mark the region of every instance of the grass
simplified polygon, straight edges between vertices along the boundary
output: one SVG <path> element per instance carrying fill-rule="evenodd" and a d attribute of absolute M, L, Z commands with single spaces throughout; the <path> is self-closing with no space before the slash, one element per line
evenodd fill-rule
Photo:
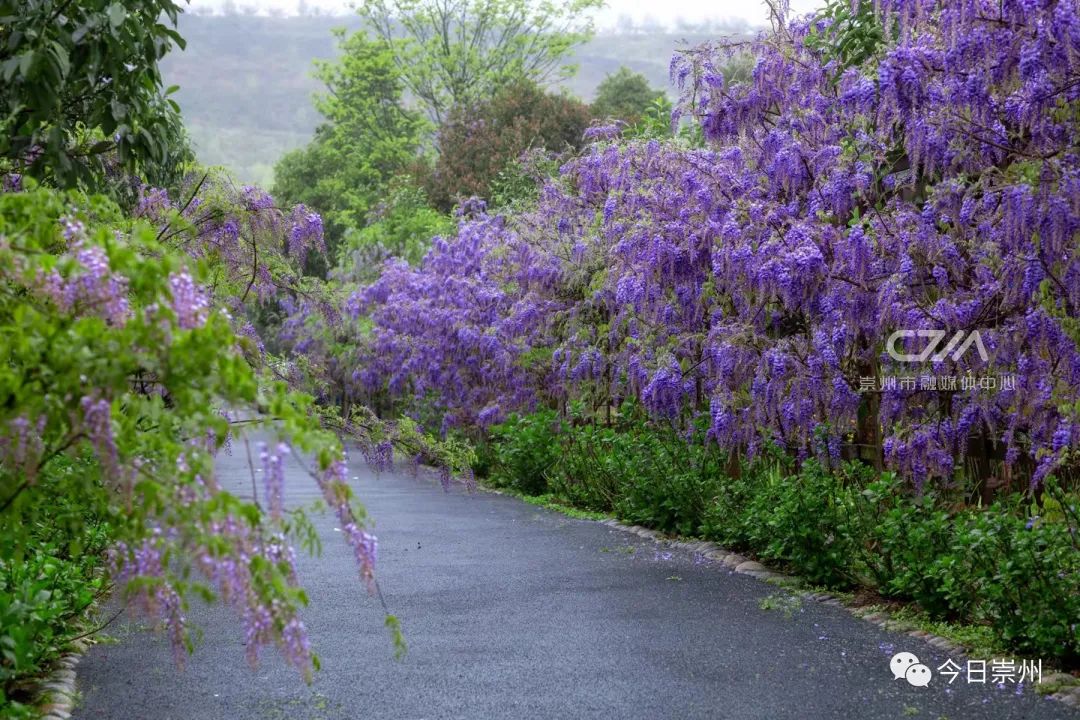
<path fill-rule="evenodd" d="M 613 549 L 606 546 L 600 548 L 600 553 L 606 553 L 617 552 L 630 555 L 634 554 L 636 551 L 636 547 L 629 545 L 625 545 Z"/>
<path fill-rule="evenodd" d="M 519 495 L 519 498 L 530 504 L 559 512 L 572 518 L 598 521 L 607 519 L 611 516 L 598 512 L 580 509 L 566 504 L 556 496 L 552 494 L 547 494 L 538 496 Z"/>
<path fill-rule="evenodd" d="M 784 594 L 770 594 L 759 601 L 759 608 L 763 610 L 770 611 L 776 610 L 782 612 L 787 619 L 792 618 L 795 613 L 802 610 L 802 601 L 800 597 L 794 595 Z"/>
<path fill-rule="evenodd" d="M 611 515 L 598 512 L 580 509 L 568 504 L 556 495 L 551 493 L 540 495 L 528 495 L 507 487 L 497 487 L 489 485 L 481 480 L 480 484 L 490 490 L 495 490 L 501 493 L 512 496 L 529 504 L 558 512 L 569 517 L 577 519 L 599 521 L 610 519 Z"/>
<path fill-rule="evenodd" d="M 963 647 L 971 655 L 979 657 L 1012 657 L 1010 653 L 995 640 L 991 628 L 980 625 L 953 623 L 934 619 L 914 605 L 904 604 L 897 606 L 871 606 L 877 609 L 886 611 L 890 619 L 909 625 L 913 628 L 941 637 Z"/>

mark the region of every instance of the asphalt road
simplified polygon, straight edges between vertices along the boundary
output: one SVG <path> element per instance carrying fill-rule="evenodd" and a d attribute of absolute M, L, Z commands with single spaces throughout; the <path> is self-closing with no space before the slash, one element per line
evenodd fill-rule
<path fill-rule="evenodd" d="M 469 495 L 456 485 L 447 495 L 433 479 L 397 474 L 374 477 L 357 458 L 352 465 L 356 486 L 374 520 L 380 543 L 378 573 L 387 604 L 401 619 L 409 649 L 404 661 L 395 661 L 379 604 L 358 582 L 354 563 L 330 516 L 316 519 L 325 543 L 321 558 L 300 558 L 300 575 L 313 600 L 304 617 L 324 667 L 309 687 L 270 649 L 255 670 L 245 664 L 241 630 L 232 610 L 218 606 L 194 606 L 188 619 L 203 629 L 202 639 L 184 671 L 175 669 L 166 640 L 128 619 L 109 626 L 110 641 L 94 646 L 77 670 L 82 699 L 74 715 L 81 720 L 285 720 L 469 718 L 817 719 L 1078 719 L 1080 713 L 1022 687 L 966 684 L 963 675 L 950 685 L 940 675 L 922 689 L 894 679 L 888 665 L 892 652 L 911 651 L 932 669 L 945 662 L 946 654 L 914 638 L 885 631 L 838 608 L 811 601 L 782 602 L 783 591 L 750 577 L 595 522 L 571 519 L 506 497 L 482 492 Z M 251 484 L 241 448 L 218 464 L 222 482 L 242 495 Z M 289 503 L 309 502 L 318 496 L 312 482 L 291 462 L 287 477 Z"/>

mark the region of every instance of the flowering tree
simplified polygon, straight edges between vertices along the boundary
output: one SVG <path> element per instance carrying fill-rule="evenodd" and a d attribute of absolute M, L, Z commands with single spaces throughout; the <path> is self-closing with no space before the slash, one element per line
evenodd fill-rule
<path fill-rule="evenodd" d="M 533 334 L 541 329 L 551 303 L 538 294 L 550 283 L 556 268 L 516 234 L 501 217 L 487 217 L 481 204 L 466 205 L 463 212 L 476 214 L 462 219 L 457 236 L 437 239 L 418 270 L 399 260 L 388 261 L 379 280 L 351 297 L 350 309 L 356 317 L 362 314 L 373 322 L 367 340 L 367 352 L 353 377 L 362 393 L 385 391 L 397 396 L 407 394 L 429 401 L 438 412 L 442 431 L 453 425 L 487 425 L 503 418 L 503 408 L 526 406 L 535 402 L 536 379 L 532 377 L 527 361 L 532 346 L 544 344 Z"/>
<path fill-rule="evenodd" d="M 1074 149 L 1079 14 L 1075 2 L 919 2 L 880 2 L 871 17 L 895 41 L 872 53 L 874 34 L 858 35 L 867 51 L 846 59 L 830 48 L 828 20 L 789 22 L 753 45 L 758 60 L 750 83 L 729 87 L 713 68 L 736 49 L 727 46 L 682 57 L 673 68 L 710 143 L 732 148 L 720 169 L 736 180 L 732 199 L 716 217 L 725 241 L 713 264 L 720 266 L 720 290 L 744 287 L 762 300 L 713 329 L 713 361 L 719 369 L 712 410 L 715 437 L 752 443 L 744 428 L 767 426 L 778 434 L 820 435 L 833 448 L 854 429 L 865 443 L 879 444 L 887 460 L 920 482 L 930 475 L 949 477 L 965 455 L 973 432 L 1004 444 L 1006 474 L 1023 455 L 1038 464 L 1028 481 L 1037 486 L 1075 440 L 1075 390 L 1080 361 L 1069 318 L 1076 316 L 1077 264 Z M 920 369 L 899 366 L 882 352 L 884 341 L 897 329 L 982 332 L 994 351 L 985 361 L 975 353 L 935 360 Z M 858 377 L 891 373 L 909 375 L 1015 375 L 1017 387 L 993 392 L 901 386 L 867 398 L 856 395 Z M 749 404 L 736 394 L 748 379 L 755 390 Z"/>
<path fill-rule="evenodd" d="M 256 661 L 261 646 L 276 645 L 305 677 L 318 665 L 298 612 L 308 600 L 295 579 L 293 544 L 309 530 L 302 509 L 283 506 L 284 462 L 293 451 L 311 456 L 310 475 L 339 521 L 357 558 L 359 577 L 374 584 L 375 538 L 364 530 L 347 478 L 340 440 L 326 426 L 372 441 L 363 424 L 320 411 L 308 396 L 290 390 L 289 373 L 263 353 L 262 343 L 244 315 L 250 303 L 269 302 L 279 293 L 300 292 L 298 264 L 322 243 L 319 217 L 299 208 L 280 211 L 266 194 L 252 188 L 237 189 L 206 175 L 192 179 L 179 200 L 160 190 L 144 189 L 133 220 L 103 198 L 33 188 L 0 195 L 0 345 L 7 360 L 0 372 L 0 447 L 0 555 L 16 559 L 25 550 L 24 541 L 58 492 L 80 508 L 76 518 L 105 520 L 111 540 L 111 577 L 122 593 L 164 623 L 179 660 L 190 643 L 184 614 L 189 595 L 216 596 L 235 607 L 246 631 L 249 660 Z M 264 482 L 246 500 L 222 489 L 215 476 L 213 455 L 245 438 L 244 429 L 261 426 L 278 438 L 258 451 Z M 93 459 L 78 474 L 63 469 L 89 452 Z"/>
<path fill-rule="evenodd" d="M 315 533 L 302 508 L 285 506 L 285 463 L 298 463 L 310 475 L 356 557 L 358 578 L 375 593 L 376 538 L 366 531 L 347 476 L 341 437 L 357 443 L 368 461 L 381 470 L 393 461 L 394 446 L 447 469 L 468 462 L 465 448 L 431 442 L 411 422 L 381 423 L 365 408 L 322 404 L 329 374 L 303 353 L 305 341 L 322 361 L 308 328 L 338 326 L 337 291 L 302 272 L 309 259 L 325 252 L 322 217 L 303 205 L 278 206 L 270 195 L 212 172 L 190 173 L 176 106 L 162 90 L 156 61 L 181 37 L 162 22 L 175 23 L 180 8 L 172 2 L 84 1 L 0 4 L 5 138 L 0 145 L 0 405 L 0 714 L 32 712 L 8 694 L 26 679 L 38 677 L 77 634 L 94 599 L 111 588 L 164 624 L 179 663 L 191 643 L 185 613 L 191 595 L 220 599 L 235 608 L 245 631 L 248 660 L 256 662 L 261 650 L 272 645 L 307 679 L 318 664 L 299 613 L 308 598 L 296 580 L 294 544 L 310 544 Z M 214 456 L 235 443 L 243 442 L 252 477 L 250 498 L 227 492 L 215 476 Z M 270 441 L 252 449 L 245 431 L 259 428 Z M 289 319 L 279 337 L 271 320 L 282 308 Z M 395 618 L 386 616 L 399 650 L 404 648 Z M 331 117 L 348 121 L 348 108 Z M 97 564 L 107 549 L 107 567 Z"/>
<path fill-rule="evenodd" d="M 735 454 L 758 453 L 767 443 L 832 465 L 849 453 L 899 470 L 915 483 L 956 477 L 974 447 L 984 462 L 1001 447 L 1001 479 L 1036 489 L 1055 468 L 1074 460 L 1078 423 L 1080 261 L 1075 109 L 1080 98 L 1080 13 L 1074 0 L 1027 2 L 891 0 L 874 4 L 833 3 L 824 14 L 793 20 L 779 6 L 774 30 L 751 42 L 698 48 L 676 56 L 671 70 L 684 95 L 673 121 L 688 115 L 702 130 L 704 143 L 618 140 L 618 128 L 594 128 L 592 149 L 566 165 L 529 212 L 467 221 L 415 271 L 392 265 L 365 295 L 373 334 L 398 362 L 367 366 L 368 383 L 455 399 L 454 421 L 474 422 L 544 398 L 593 397 L 597 408 L 634 396 L 656 417 L 679 423 L 707 415 L 710 438 Z M 914 364 L 887 350 L 896 332 L 980 335 L 987 356 L 958 346 Z M 756 60 L 749 81 L 730 81 L 721 70 L 749 51 Z M 521 357 L 536 363 L 540 346 L 561 383 L 536 368 L 523 376 Z M 485 270 L 508 256 L 518 259 L 513 277 Z M 485 332 L 470 332 L 470 315 L 482 309 Z M 911 355 L 923 349 L 909 338 L 893 349 Z M 520 325 L 525 309 L 542 313 L 537 324 Z M 487 282 L 492 294 L 474 298 L 476 284 Z M 534 349 L 499 356 L 517 343 Z"/>

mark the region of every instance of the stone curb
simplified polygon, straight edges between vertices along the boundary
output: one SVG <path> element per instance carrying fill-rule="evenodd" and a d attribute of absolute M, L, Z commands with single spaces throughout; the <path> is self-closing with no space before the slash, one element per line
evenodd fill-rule
<path fill-rule="evenodd" d="M 841 608 L 853 615 L 892 632 L 902 633 L 959 657 L 968 657 L 968 650 L 948 639 L 914 628 L 910 623 L 892 618 L 887 612 L 853 605 L 830 593 L 799 590 L 803 581 L 799 577 L 771 570 L 760 563 L 728 550 L 710 541 L 685 541 L 669 537 L 658 531 L 638 525 L 626 525 L 612 518 L 594 522 L 673 548 L 699 554 L 724 566 L 737 573 L 748 575 L 767 583 L 787 588 L 798 593 L 802 598 Z M 1080 679 L 1066 673 L 1054 672 L 1043 679 L 1041 684 L 1055 684 L 1061 687 L 1045 696 L 1080 710 Z M 511 498 L 515 495 L 478 483 L 476 489 Z"/>
<path fill-rule="evenodd" d="M 799 591 L 802 581 L 799 577 L 773 571 L 757 562 L 707 541 L 686 541 L 670 538 L 657 531 L 640 526 L 630 526 L 613 519 L 598 521 L 611 528 L 630 533 L 666 546 L 704 555 L 708 559 L 718 562 L 736 573 L 747 575 L 775 585 L 785 586 L 799 593 L 803 599 L 816 601 L 831 606 L 843 608 L 851 614 L 891 632 L 903 633 L 953 655 L 968 657 L 966 649 L 950 640 L 915 628 L 908 622 L 894 619 L 887 612 L 852 605 L 838 597 L 826 592 Z M 1046 696 L 1075 708 L 1080 708 L 1080 679 L 1066 673 L 1055 672 L 1042 679 L 1041 684 L 1053 684 L 1061 686 L 1056 691 Z"/>
<path fill-rule="evenodd" d="M 77 697 L 76 682 L 76 668 L 83 655 L 91 643 L 88 639 L 82 638 L 71 643 L 70 649 L 61 656 L 49 676 L 40 684 L 38 692 L 37 709 L 43 720 L 67 720 L 71 717 Z"/>

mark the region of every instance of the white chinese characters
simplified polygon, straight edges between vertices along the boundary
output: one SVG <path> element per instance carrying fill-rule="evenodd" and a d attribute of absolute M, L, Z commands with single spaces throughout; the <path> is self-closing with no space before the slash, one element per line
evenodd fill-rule
<path fill-rule="evenodd" d="M 1021 660 L 1018 665 L 1014 659 L 1002 658 L 994 659 L 988 662 L 984 660 L 967 660 L 964 669 L 950 658 L 937 669 L 940 674 L 949 678 L 948 683 L 953 683 L 961 674 L 965 675 L 966 681 L 970 684 L 984 684 L 988 682 L 996 685 L 1030 683 L 1037 684 L 1041 682 L 1042 660 Z"/>
<path fill-rule="evenodd" d="M 1041 684 L 1042 674 L 1042 660 L 1017 660 L 1006 658 L 999 658 L 988 661 L 970 659 L 962 666 L 951 658 L 947 658 L 936 670 L 938 674 L 947 679 L 947 684 L 952 684 L 962 675 L 968 684 L 984 684 L 988 683 L 1000 686 L 1008 684 Z M 914 687 L 927 687 L 933 676 L 931 669 L 920 661 L 915 654 L 908 652 L 898 652 L 891 657 L 889 664 L 894 680 L 903 679 Z"/>

